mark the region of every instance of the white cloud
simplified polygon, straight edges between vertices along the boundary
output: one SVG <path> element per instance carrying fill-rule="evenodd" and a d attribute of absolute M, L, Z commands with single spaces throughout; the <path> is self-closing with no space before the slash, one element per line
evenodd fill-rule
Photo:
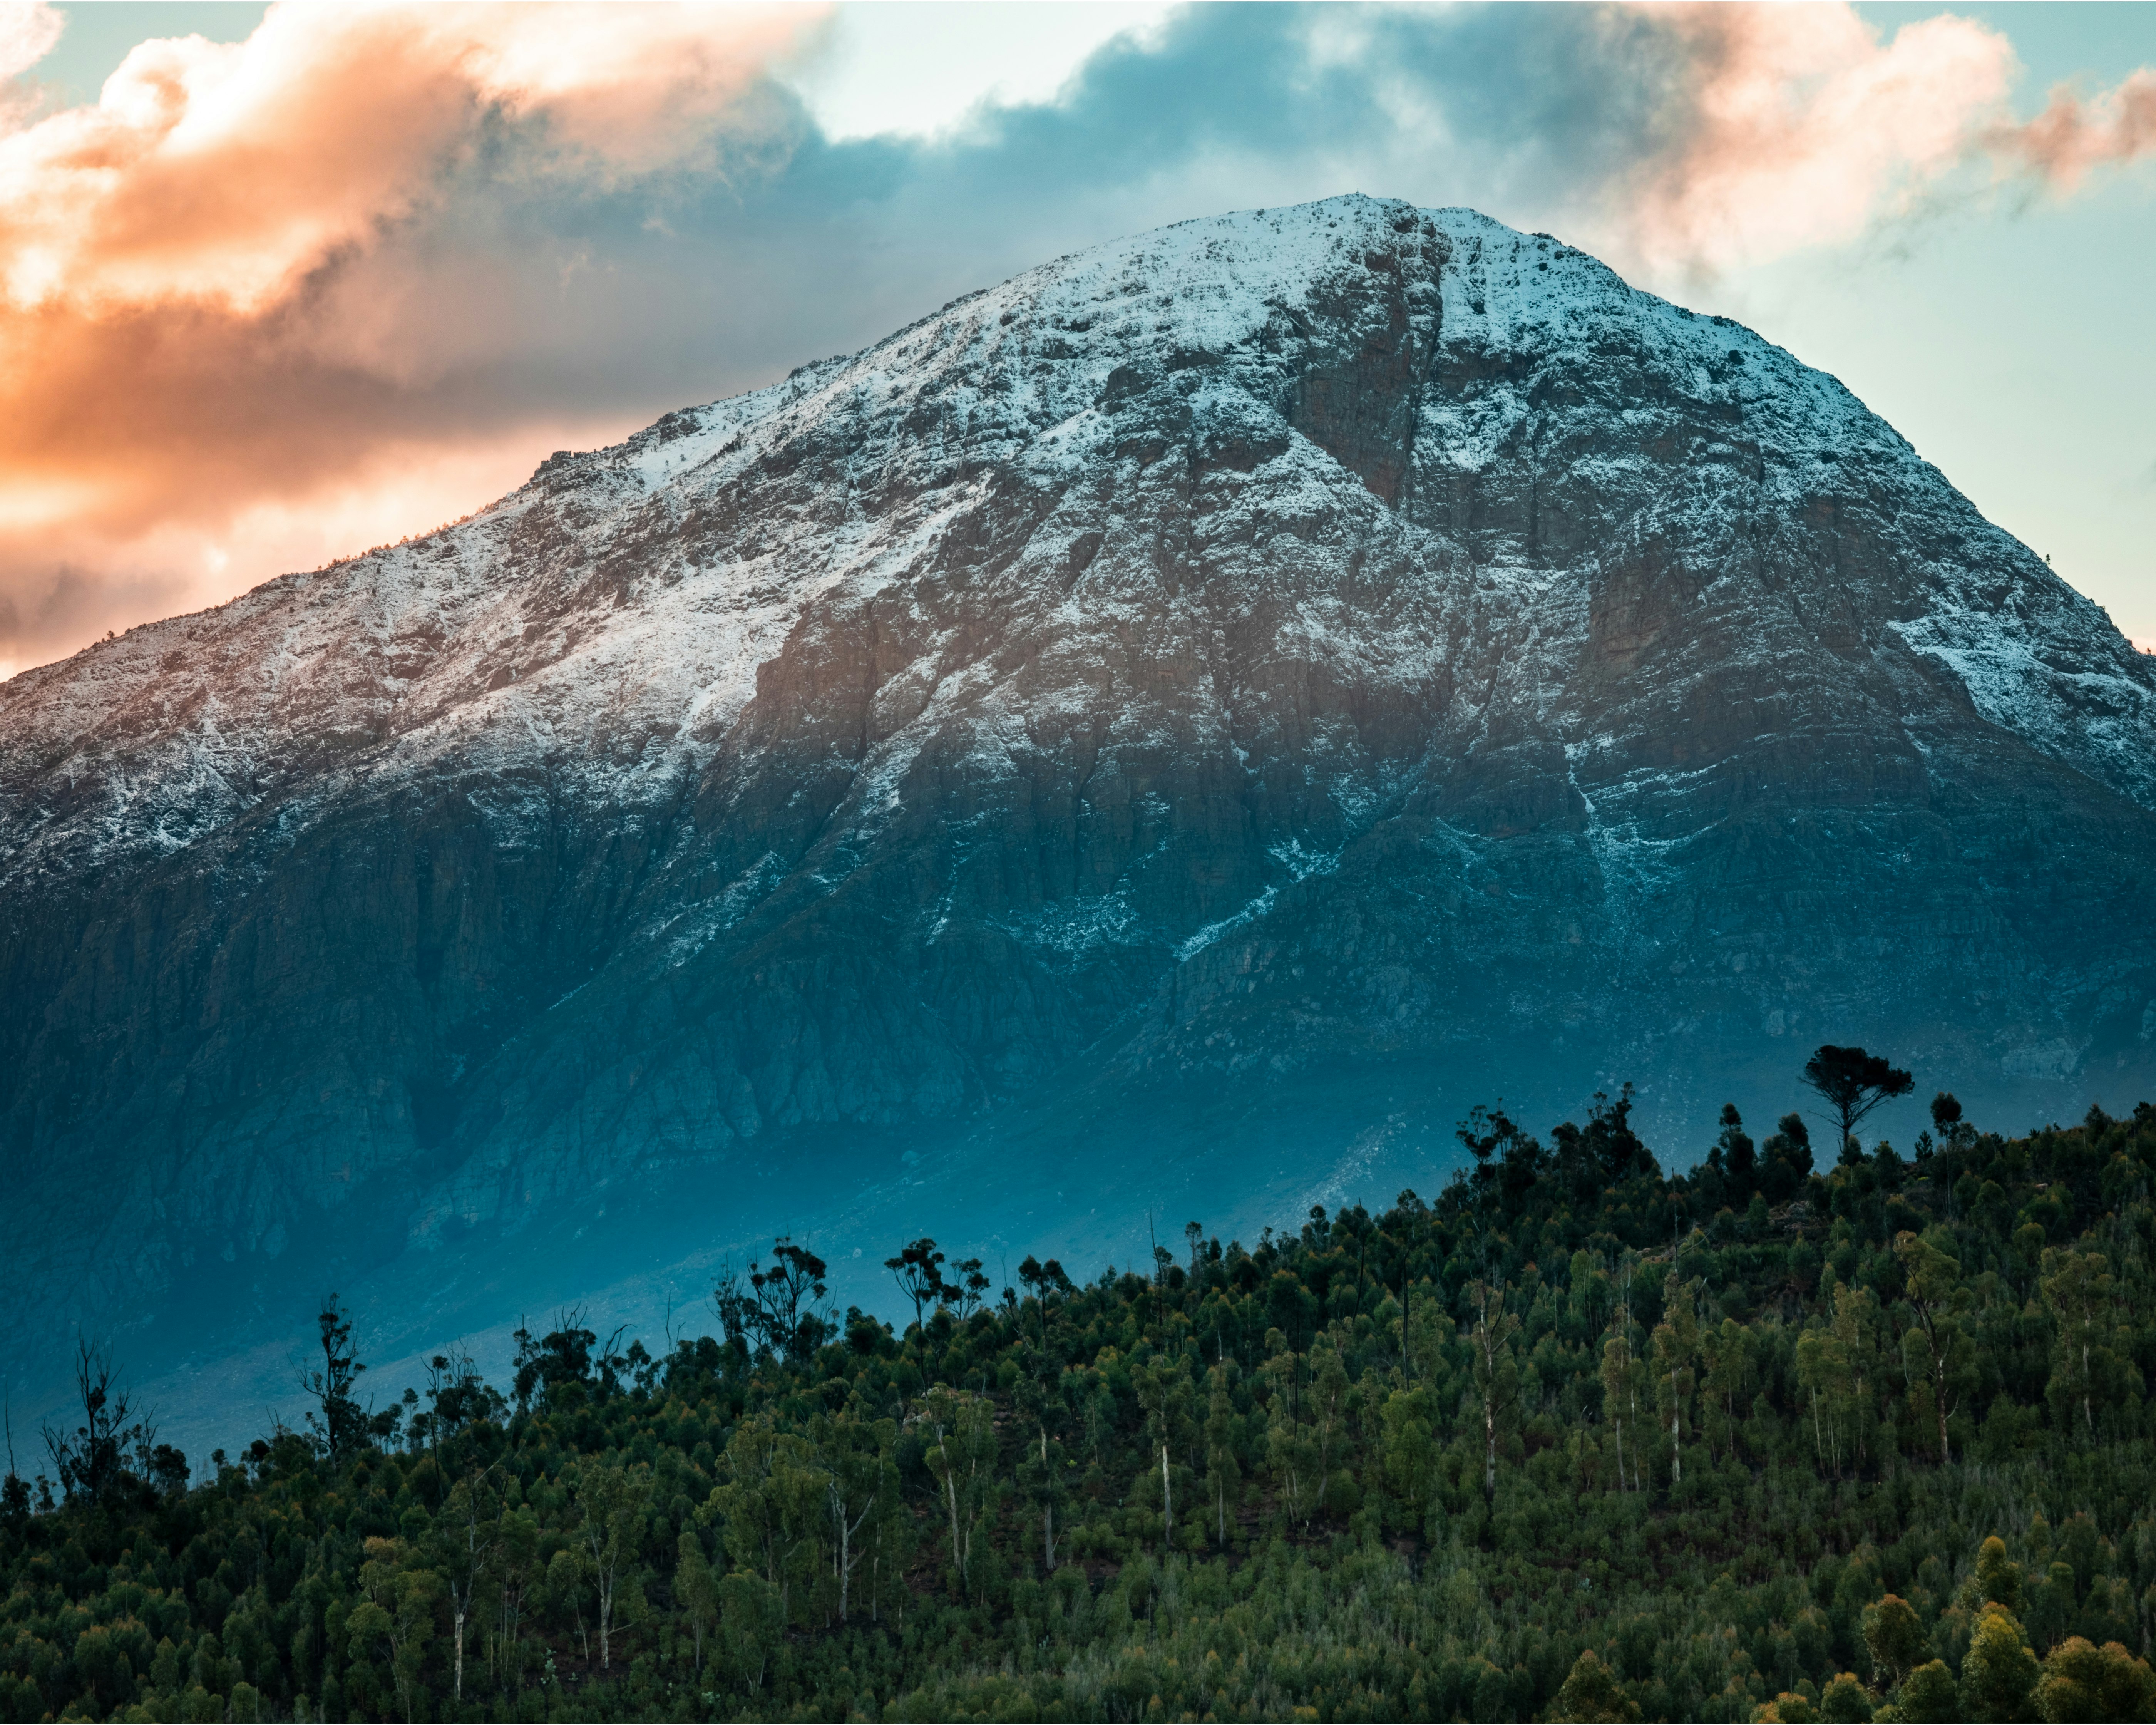
<path fill-rule="evenodd" d="M 953 130 L 983 103 L 1012 105 L 1052 101 L 1088 56 L 1120 34 L 1146 39 L 1175 8 L 1133 0 L 1098 0 L 1098 3 L 979 4 L 853 4 L 839 7 L 823 30 L 779 69 L 783 80 L 798 94 L 823 134 L 834 142 L 880 136 L 926 138 Z"/>
<path fill-rule="evenodd" d="M 40 62 L 59 41 L 65 20 L 57 8 L 43 0 L 0 0 L 0 82 L 16 78 Z"/>

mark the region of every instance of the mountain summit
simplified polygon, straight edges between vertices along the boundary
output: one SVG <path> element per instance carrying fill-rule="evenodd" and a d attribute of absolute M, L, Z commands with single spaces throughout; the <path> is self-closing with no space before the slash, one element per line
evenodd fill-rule
<path fill-rule="evenodd" d="M 24 1226 L 0 1276 L 0 1322 L 18 1358 L 194 1292 L 233 1311 L 428 1246 L 485 1264 L 504 1316 L 531 1297 L 506 1242 L 552 1206 L 598 1210 L 675 1167 L 723 1169 L 746 1235 L 752 1173 L 799 1207 L 880 1180 L 896 1219 L 914 1168 L 951 1158 L 982 1234 L 1023 1247 L 1091 1212 L 1122 1225 L 1198 1161 L 1231 1155 L 1248 1190 L 1381 1179 L 1478 1100 L 1568 1111 L 1627 1079 L 1667 1135 L 1697 1132 L 1728 1094 L 1778 1107 L 1811 1044 L 1864 1041 L 1989 1106 L 2059 1114 L 2156 1078 L 2156 666 L 1840 386 L 1740 326 L 1639 293 L 1582 252 L 1473 214 L 1355 197 L 1188 223 L 1057 260 L 756 393 L 671 414 L 614 449 L 553 456 L 521 490 L 459 525 L 107 642 L 0 688 L 0 1168 Z"/>

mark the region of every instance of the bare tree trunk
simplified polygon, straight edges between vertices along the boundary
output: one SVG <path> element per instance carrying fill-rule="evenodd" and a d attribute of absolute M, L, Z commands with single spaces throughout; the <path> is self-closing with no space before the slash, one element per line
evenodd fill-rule
<path fill-rule="evenodd" d="M 1045 1573 L 1053 1573 L 1055 1567 L 1053 1514 L 1053 1498 L 1051 1494 L 1044 1500 L 1044 1555 Z M 1053 1481 L 1050 1471 L 1047 1432 L 1044 1423 L 1040 1431 L 1040 1441 L 1044 1490 L 1052 1493 Z"/>
<path fill-rule="evenodd" d="M 947 1441 L 938 1428 L 938 1440 L 944 1459 L 944 1477 L 952 1558 L 963 1585 L 966 1569 L 966 1549 L 962 1539 L 956 1489 L 956 1466 L 952 1459 Z"/>
<path fill-rule="evenodd" d="M 837 1534 L 834 1569 L 840 1584 L 839 1619 L 843 1625 L 848 1620 L 850 1572 L 857 1565 L 860 1558 L 852 1552 L 851 1540 L 873 1507 L 875 1500 L 873 1496 L 850 1523 L 846 1513 L 847 1507 L 834 1475 L 828 1488 Z"/>
<path fill-rule="evenodd" d="M 1672 1384 L 1672 1409 L 1671 1429 L 1672 1454 L 1672 1487 L 1681 1483 L 1681 1468 L 1680 1444 L 1681 1414 L 1678 1404 L 1678 1373 L 1673 1369 L 1671 1373 Z"/>
<path fill-rule="evenodd" d="M 839 1525 L 837 1558 L 840 1586 L 839 1595 L 839 1620 L 842 1625 L 847 1621 L 848 1602 L 848 1586 L 851 1566 L 847 1558 L 850 1531 L 844 1513 L 843 1501 L 839 1498 L 835 1480 L 831 1489 L 837 1513 L 834 1517 Z"/>
<path fill-rule="evenodd" d="M 1935 1393 L 1935 1414 L 1939 1445 L 1939 1461 L 1943 1468 L 1949 1464 L 1947 1398 L 1944 1383 L 1944 1360 L 1935 1340 L 1932 1345 Z"/>
<path fill-rule="evenodd" d="M 1173 1517 L 1172 1489 L 1169 1465 L 1168 1445 L 1163 1440 L 1161 1448 L 1161 1466 L 1163 1493 L 1164 1530 L 1163 1553 L 1173 1551 Z"/>
<path fill-rule="evenodd" d="M 1495 1442 L 1494 1397 L 1485 1395 L 1486 1450 L 1486 1498 L 1494 1502 L 1496 1449 Z"/>
<path fill-rule="evenodd" d="M 1628 1341 L 1626 1351 L 1626 1361 L 1627 1404 L 1633 1414 L 1635 1431 L 1639 1422 L 1636 1389 L 1631 1370 Z M 1640 1476 L 1640 1464 L 1635 1461 L 1633 1466 L 1633 1490 L 1637 1491 L 1642 1489 Z"/>

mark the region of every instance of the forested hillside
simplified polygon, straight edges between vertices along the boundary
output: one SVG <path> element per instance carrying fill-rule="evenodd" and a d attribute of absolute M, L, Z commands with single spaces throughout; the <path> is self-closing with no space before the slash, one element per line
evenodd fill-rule
<path fill-rule="evenodd" d="M 1944 1095 L 1911 1153 L 1808 1130 L 1794 1113 L 1756 1145 L 1732 1108 L 1706 1162 L 1672 1177 L 1630 1130 L 1629 1094 L 1537 1140 L 1496 1110 L 1462 1125 L 1472 1163 L 1436 1199 L 1311 1214 L 1247 1243 L 1181 1227 L 1145 1263 L 1079 1279 L 1029 1259 L 1008 1289 L 927 1240 L 893 1245 L 893 1321 L 827 1309 L 820 1263 L 791 1240 L 716 1293 L 712 1335 L 646 1349 L 575 1313 L 522 1341 L 514 1382 L 494 1388 L 446 1352 L 425 1384 L 376 1414 L 335 1301 L 323 1317 L 311 1429 L 272 1432 L 194 1481 L 87 1358 L 85 1415 L 50 1451 L 51 1482 L 6 1481 L 0 1717 L 106 1718 L 470 1717 L 2084 1719 L 2156 1717 L 2147 1651 L 2156 1597 L 2156 1448 L 2143 1386 L 2155 1368 L 2156 1108 L 2010 1139 L 1974 1129 Z"/>

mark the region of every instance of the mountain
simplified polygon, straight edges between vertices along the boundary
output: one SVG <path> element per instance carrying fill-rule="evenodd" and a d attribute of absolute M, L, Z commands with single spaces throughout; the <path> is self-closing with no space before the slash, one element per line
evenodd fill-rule
<path fill-rule="evenodd" d="M 614 449 L 553 455 L 520 490 L 461 523 L 123 636 L 0 685 L 0 1165 L 20 1227 L 0 1275 L 7 1356 L 42 1357 L 81 1322 L 205 1359 L 253 1313 L 272 1339 L 331 1277 L 424 1291 L 458 1276 L 486 1323 L 665 1255 L 634 1229 L 588 1262 L 563 1244 L 639 1201 L 716 1241 L 814 1219 L 833 1254 L 963 1217 L 979 1245 L 1130 1228 L 1203 1163 L 1211 1190 L 1357 1194 L 1440 1159 L 1454 1119 L 1496 1094 L 1551 1117 L 1630 1079 L 1666 1146 L 1702 1147 L 1722 1099 L 1779 1112 L 1813 1043 L 1862 1040 L 2015 1123 L 2150 1091 L 2156 1055 L 2156 665 L 1837 383 L 1740 326 L 1639 293 L 1584 253 L 1478 216 L 1355 197 L 1184 223 L 1055 261 L 756 393 L 671 414 Z"/>

